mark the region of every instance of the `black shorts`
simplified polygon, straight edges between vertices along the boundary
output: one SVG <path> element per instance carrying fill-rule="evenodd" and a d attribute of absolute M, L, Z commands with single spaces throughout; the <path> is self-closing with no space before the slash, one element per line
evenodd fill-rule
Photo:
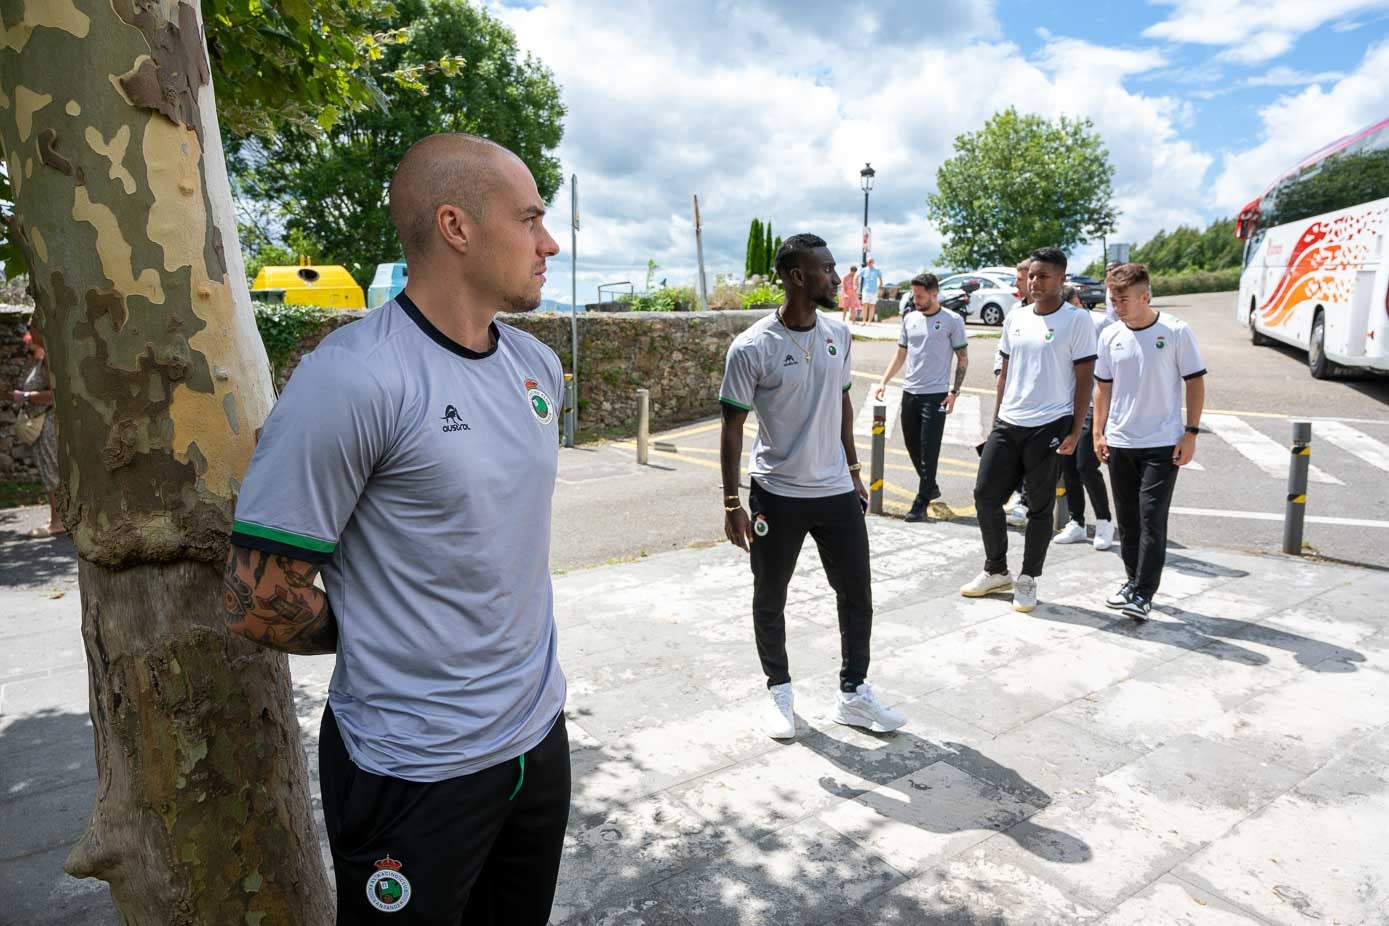
<path fill-rule="evenodd" d="M 569 746 L 562 712 L 543 741 L 520 758 L 468 775 L 436 782 L 416 782 L 376 775 L 360 769 L 350 760 L 330 707 L 324 709 L 319 749 L 324 814 L 335 870 L 339 924 L 379 923 L 439 926 L 545 926 L 553 900 L 570 803 Z"/>

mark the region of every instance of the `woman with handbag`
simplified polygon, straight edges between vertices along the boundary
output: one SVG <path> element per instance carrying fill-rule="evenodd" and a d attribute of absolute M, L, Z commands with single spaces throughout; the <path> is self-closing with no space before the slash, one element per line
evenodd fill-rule
<path fill-rule="evenodd" d="M 23 340 L 34 361 L 24 378 L 19 389 L 10 391 L 10 399 L 21 407 L 14 427 L 20 440 L 32 447 L 37 468 L 49 501 L 50 517 L 48 525 L 31 530 L 27 536 L 36 539 L 60 536 L 67 532 L 58 514 L 55 494 L 59 485 L 57 455 L 56 426 L 53 413 L 54 396 L 50 385 L 44 342 L 41 334 L 31 320 Z"/>

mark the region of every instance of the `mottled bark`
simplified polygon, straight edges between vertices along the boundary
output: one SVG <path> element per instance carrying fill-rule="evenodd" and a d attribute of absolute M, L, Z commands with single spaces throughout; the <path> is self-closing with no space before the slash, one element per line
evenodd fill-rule
<path fill-rule="evenodd" d="M 162 0 L 0 0 L 0 137 L 17 203 L 11 227 L 27 252 L 54 379 L 64 515 L 78 549 L 100 787 L 87 834 L 68 860 L 69 872 L 108 879 L 123 917 L 130 923 L 328 923 L 333 905 L 311 822 L 306 773 L 284 658 L 230 638 L 221 627 L 221 572 L 238 483 L 272 399 L 269 369 L 248 303 L 197 6 Z"/>

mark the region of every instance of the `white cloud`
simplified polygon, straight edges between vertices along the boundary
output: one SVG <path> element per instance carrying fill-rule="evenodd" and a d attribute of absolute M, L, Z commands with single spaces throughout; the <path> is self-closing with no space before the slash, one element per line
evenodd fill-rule
<path fill-rule="evenodd" d="M 656 276 L 679 284 L 695 277 L 690 193 L 700 193 L 708 275 L 741 271 L 748 224 L 753 216 L 772 220 L 777 235 L 810 230 L 827 237 L 841 264 L 858 263 L 863 201 L 858 172 L 866 160 L 879 171 L 870 206 L 877 257 L 889 279 L 904 278 L 935 263 L 942 239 L 926 218 L 924 201 L 957 134 L 978 129 L 991 114 L 1013 104 L 1024 112 L 1092 118 L 1110 150 L 1123 240 L 1142 240 L 1160 227 L 1201 221 L 1200 191 L 1212 160 L 1181 135 L 1193 112 L 1186 101 L 1126 90 L 1123 80 L 1166 66 L 1165 56 L 1150 48 L 1108 48 L 1053 35 L 1034 61 L 997 35 L 990 2 L 956 0 L 960 20 L 947 32 L 912 24 L 923 17 L 889 16 L 879 4 L 879 25 L 812 11 L 831 4 L 812 4 L 809 13 L 787 2 L 720 2 L 693 11 L 683 4 L 657 15 L 653 6 L 620 7 L 616 0 L 547 0 L 528 9 L 492 7 L 516 32 L 519 44 L 555 71 L 569 109 L 560 156 L 566 174 L 578 173 L 583 224 L 579 239 L 579 300 L 593 301 L 597 283 L 627 279 L 642 284 L 648 257 L 662 265 Z M 549 223 L 565 251 L 553 261 L 546 297 L 569 301 L 568 189 L 556 198 Z M 899 48 L 881 54 L 890 27 Z M 875 54 L 857 54 L 864 33 Z"/>
<path fill-rule="evenodd" d="M 1342 79 L 1346 76 L 1343 72 L 1306 73 L 1280 64 L 1263 74 L 1249 78 L 1245 81 L 1245 85 L 1253 87 L 1268 86 L 1303 86 L 1330 82 Z"/>
<path fill-rule="evenodd" d="M 1260 193 L 1283 173 L 1309 154 L 1336 139 L 1382 119 L 1389 110 L 1389 83 L 1383 79 L 1389 72 L 1389 42 L 1383 42 L 1368 50 L 1356 71 L 1327 90 L 1316 84 L 1294 95 L 1285 95 L 1260 110 L 1262 125 L 1259 143 L 1248 149 L 1224 154 L 1220 175 L 1213 184 L 1213 195 L 1219 212 L 1231 214 Z"/>
<path fill-rule="evenodd" d="M 1145 37 L 1186 43 L 1227 47 L 1218 57 L 1222 60 L 1250 64 L 1268 61 L 1288 51 L 1301 36 L 1328 23 L 1337 23 L 1358 13 L 1389 8 L 1388 0 L 1233 0 L 1158 0 L 1159 4 L 1175 8 L 1167 19 L 1147 28 L 1143 33 Z"/>

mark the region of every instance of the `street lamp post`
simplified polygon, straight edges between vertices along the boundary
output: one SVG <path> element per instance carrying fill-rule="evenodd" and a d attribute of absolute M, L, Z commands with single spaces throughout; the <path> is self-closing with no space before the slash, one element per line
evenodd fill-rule
<path fill-rule="evenodd" d="M 866 265 L 868 257 L 868 240 L 869 194 L 872 189 L 876 172 L 871 166 L 871 163 L 866 163 L 865 168 L 860 171 L 861 185 L 864 192 L 864 208 L 863 231 L 864 235 L 861 266 Z"/>

